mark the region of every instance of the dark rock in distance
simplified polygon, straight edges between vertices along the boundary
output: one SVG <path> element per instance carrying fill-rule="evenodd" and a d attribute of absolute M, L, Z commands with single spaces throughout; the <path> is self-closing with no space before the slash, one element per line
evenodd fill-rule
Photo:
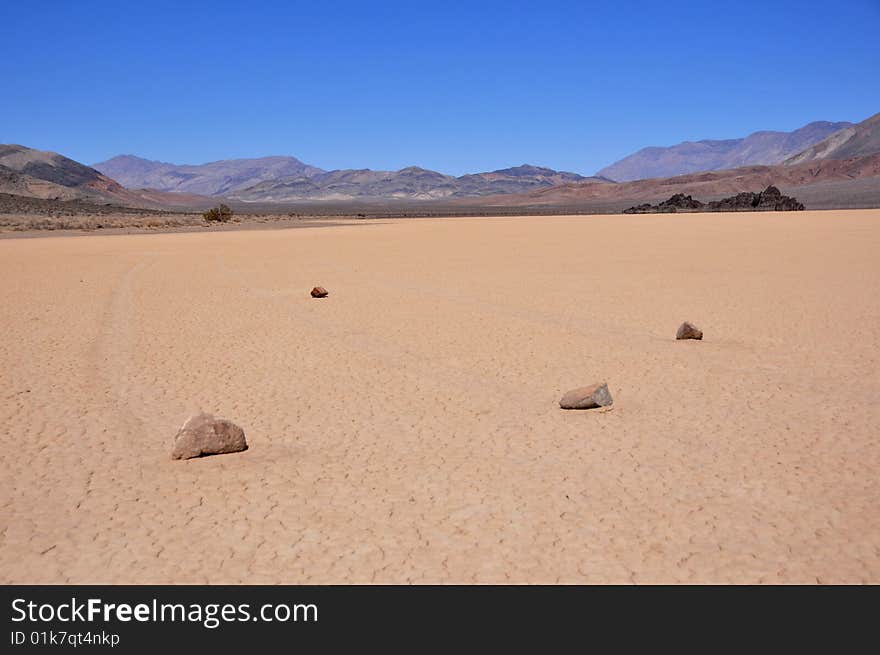
<path fill-rule="evenodd" d="M 674 213 L 680 211 L 726 211 L 799 211 L 804 210 L 805 206 L 794 198 L 783 195 L 777 187 L 771 185 L 761 192 L 745 192 L 706 204 L 680 193 L 673 196 L 668 200 L 655 205 L 645 203 L 628 208 L 622 213 L 631 214 L 658 213 Z"/>
<path fill-rule="evenodd" d="M 805 209 L 804 205 L 798 202 L 795 198 L 783 195 L 777 187 L 770 185 L 764 191 L 757 193 L 745 192 L 718 201 L 710 202 L 708 206 L 711 211 L 801 211 Z"/>
<path fill-rule="evenodd" d="M 679 210 L 683 210 L 690 211 L 702 209 L 704 204 L 688 195 L 680 193 L 674 195 L 667 200 L 653 206 L 647 203 L 625 209 L 624 213 L 632 214 L 641 213 L 675 213 Z"/>
<path fill-rule="evenodd" d="M 328 296 L 328 292 L 324 287 L 316 286 L 311 291 L 311 296 L 314 298 L 324 298 Z"/>

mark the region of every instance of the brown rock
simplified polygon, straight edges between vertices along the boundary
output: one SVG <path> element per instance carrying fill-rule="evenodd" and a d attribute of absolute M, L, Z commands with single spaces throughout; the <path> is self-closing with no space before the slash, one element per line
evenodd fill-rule
<path fill-rule="evenodd" d="M 208 455 L 231 453 L 247 450 L 248 447 L 243 429 L 228 420 L 216 418 L 210 414 L 202 413 L 189 418 L 180 429 L 175 437 L 172 455 L 172 459 L 186 459 Z"/>
<path fill-rule="evenodd" d="M 676 335 L 676 339 L 679 340 L 691 339 L 702 340 L 703 336 L 702 331 L 692 324 L 688 322 L 684 322 L 678 329 Z"/>
<path fill-rule="evenodd" d="M 603 406 L 611 405 L 613 401 L 606 383 L 601 383 L 572 390 L 566 393 L 560 401 L 560 407 L 564 409 L 588 409 Z"/>
<path fill-rule="evenodd" d="M 314 298 L 323 298 L 328 296 L 328 292 L 324 287 L 316 286 L 311 291 L 311 296 Z"/>

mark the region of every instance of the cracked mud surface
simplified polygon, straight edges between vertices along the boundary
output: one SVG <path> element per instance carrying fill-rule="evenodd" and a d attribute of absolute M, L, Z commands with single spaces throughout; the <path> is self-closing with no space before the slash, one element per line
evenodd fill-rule
<path fill-rule="evenodd" d="M 0 479 L 0 583 L 791 582 L 880 583 L 880 210 L 738 215 L 563 217 L 387 221 L 377 224 L 279 231 L 54 238 L 0 241 Z M 242 425 L 251 449 L 243 453 L 182 461 L 169 459 L 173 436 L 187 415 L 201 409 Z M 567 389 L 607 380 L 615 402 L 611 411 L 562 411 L 557 402 Z M 703 342 L 676 342 L 675 329 L 687 319 L 706 333 Z M 308 296 L 314 285 L 326 286 L 331 297 L 318 301 Z"/>

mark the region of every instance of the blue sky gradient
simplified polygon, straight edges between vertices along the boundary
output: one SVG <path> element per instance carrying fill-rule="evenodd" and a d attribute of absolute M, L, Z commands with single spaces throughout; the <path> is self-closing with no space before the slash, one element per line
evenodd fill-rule
<path fill-rule="evenodd" d="M 588 174 L 642 147 L 706 138 L 735 138 L 760 129 L 792 130 L 814 120 L 862 120 L 880 109 L 880 0 L 737 2 L 375 2 L 91 2 L 0 2 L 0 76 L 0 140 L 58 152 L 90 164 L 123 152 L 178 163 L 197 163 L 228 158 L 289 154 L 322 168 L 398 169 L 413 164 L 457 175 L 528 163 Z"/>

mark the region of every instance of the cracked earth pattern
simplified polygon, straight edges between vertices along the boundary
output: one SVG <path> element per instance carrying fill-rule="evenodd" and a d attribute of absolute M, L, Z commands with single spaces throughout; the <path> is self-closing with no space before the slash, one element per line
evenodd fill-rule
<path fill-rule="evenodd" d="M 880 211 L 773 214 L 406 220 L 280 231 L 0 240 L 0 478 L 0 582 L 5 583 L 862 583 L 880 580 Z M 201 409 L 234 421 L 246 429 L 249 451 L 180 462 L 169 459 L 173 435 L 188 415 Z M 609 411 L 565 412 L 556 404 L 565 390 L 606 380 L 616 403 Z M 704 329 L 704 342 L 676 342 L 675 330 L 686 319 Z M 331 291 L 324 301 L 308 297 L 315 284 Z"/>

